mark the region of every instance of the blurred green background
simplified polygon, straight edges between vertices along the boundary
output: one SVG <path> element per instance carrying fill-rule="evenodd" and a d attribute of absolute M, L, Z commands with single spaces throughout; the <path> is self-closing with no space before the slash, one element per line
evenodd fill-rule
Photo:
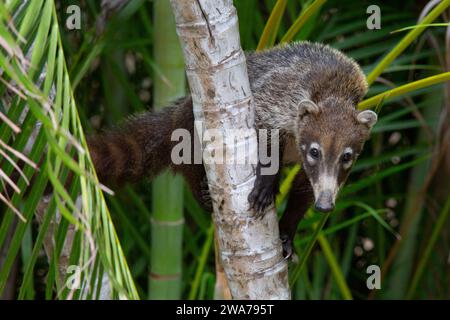
<path fill-rule="evenodd" d="M 450 176 L 449 81 L 415 90 L 384 100 L 376 106 L 380 119 L 340 195 L 336 210 L 328 216 L 311 211 L 299 225 L 295 245 L 297 256 L 290 263 L 293 299 L 450 299 L 450 255 L 449 186 Z M 115 125 L 131 114 L 153 108 L 158 109 L 189 91 L 168 1 L 135 0 L 109 11 L 97 1 L 59 1 L 55 2 L 60 29 L 60 38 L 71 86 L 82 126 L 87 135 Z M 216 279 L 213 230 L 210 215 L 202 211 L 180 178 L 165 174 L 154 182 L 146 181 L 117 190 L 115 196 L 106 196 L 106 202 L 137 292 L 141 299 L 213 299 Z M 234 0 L 239 18 L 241 42 L 245 50 L 261 49 L 288 40 L 306 40 L 327 43 L 354 58 L 368 76 L 385 55 L 401 41 L 409 31 L 390 32 L 417 24 L 420 16 L 430 13 L 427 1 L 372 1 Z M 367 97 L 450 70 L 450 34 L 448 26 L 432 26 L 414 39 L 371 85 Z M 35 250 L 37 255 L 28 268 L 40 225 L 32 222 L 17 240 L 17 250 L 10 254 L 11 265 L 1 274 L 4 298 L 24 298 L 29 299 L 54 298 L 58 285 L 54 278 L 48 278 L 49 262 L 41 247 Z M 11 212 L 5 204 L 1 212 L 0 247 L 6 254 L 11 246 L 6 233 L 18 227 L 11 223 L 6 226 L 4 221 Z M 65 10 L 71 3 L 81 7 L 81 30 L 68 30 L 63 24 L 69 15 Z M 381 8 L 381 30 L 368 30 L 366 8 L 374 3 Z M 381 267 L 381 290 L 369 290 L 366 284 L 370 264 Z M 283 213 L 290 178 L 297 168 L 287 168 L 283 171 L 286 178 L 277 201 L 279 214 Z M 449 22 L 450 13 L 448 9 L 434 22 Z M 24 286 L 24 274 L 27 268 L 31 277 Z"/>

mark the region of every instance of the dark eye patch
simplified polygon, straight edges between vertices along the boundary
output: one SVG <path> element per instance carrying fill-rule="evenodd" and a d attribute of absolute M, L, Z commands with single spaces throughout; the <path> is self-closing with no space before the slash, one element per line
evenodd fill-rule
<path fill-rule="evenodd" d="M 352 153 L 348 152 L 345 152 L 342 157 L 342 161 L 345 162 L 349 162 L 352 158 Z"/>
<path fill-rule="evenodd" d="M 309 151 L 309 153 L 314 159 L 318 159 L 319 155 L 319 150 L 316 148 L 312 147 Z"/>

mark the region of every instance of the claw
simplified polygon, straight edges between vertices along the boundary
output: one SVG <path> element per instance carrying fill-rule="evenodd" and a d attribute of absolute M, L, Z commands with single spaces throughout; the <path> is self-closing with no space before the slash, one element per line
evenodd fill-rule
<path fill-rule="evenodd" d="M 282 242 L 283 252 L 284 259 L 287 260 L 291 258 L 293 253 L 293 249 L 292 242 L 287 235 L 281 235 L 281 237 L 280 237 Z"/>
<path fill-rule="evenodd" d="M 211 212 L 212 210 L 212 200 L 209 189 L 206 176 L 205 176 L 201 183 L 201 188 L 200 192 L 203 208 L 207 211 Z"/>
<path fill-rule="evenodd" d="M 267 208 L 272 202 L 274 197 L 272 185 L 257 185 L 253 189 L 248 198 L 250 205 L 250 209 L 253 209 L 255 212 L 255 218 L 263 218 Z"/>

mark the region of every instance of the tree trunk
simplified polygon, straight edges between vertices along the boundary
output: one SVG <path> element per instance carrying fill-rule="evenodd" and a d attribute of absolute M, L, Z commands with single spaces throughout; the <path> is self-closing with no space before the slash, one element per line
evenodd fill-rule
<path fill-rule="evenodd" d="M 257 140 L 254 125 L 254 107 L 247 72 L 245 58 L 240 45 L 237 16 L 231 0 L 171 0 L 177 26 L 177 31 L 183 48 L 188 79 L 191 91 L 197 132 L 200 137 L 205 137 L 203 157 L 214 209 L 213 217 L 217 232 L 220 256 L 232 297 L 236 299 L 289 299 L 287 264 L 282 255 L 282 248 L 279 238 L 277 217 L 273 209 L 269 210 L 262 219 L 254 219 L 254 212 L 250 210 L 247 198 L 254 185 L 257 154 Z M 220 161 L 222 155 L 226 156 L 226 161 Z M 230 129 L 240 129 L 239 133 Z M 237 143 L 233 142 L 237 136 Z"/>

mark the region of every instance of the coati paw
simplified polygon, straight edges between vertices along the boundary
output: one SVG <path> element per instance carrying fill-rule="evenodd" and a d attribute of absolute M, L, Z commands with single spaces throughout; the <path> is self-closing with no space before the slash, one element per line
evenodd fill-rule
<path fill-rule="evenodd" d="M 207 212 L 211 212 L 213 211 L 212 204 L 212 200 L 207 180 L 207 177 L 205 176 L 200 183 L 201 203 L 203 207 Z"/>
<path fill-rule="evenodd" d="M 265 214 L 266 210 L 274 200 L 274 193 L 272 184 L 259 184 L 257 183 L 248 197 L 248 200 L 250 204 L 250 209 L 253 209 L 255 212 L 255 218 L 263 218 L 264 214 Z"/>
<path fill-rule="evenodd" d="M 202 201 L 202 205 L 206 212 L 212 212 L 213 208 L 212 207 L 212 200 L 209 191 L 205 190 L 204 192 L 202 189 L 201 193 Z"/>
<path fill-rule="evenodd" d="M 283 252 L 283 256 L 285 260 L 289 259 L 292 257 L 293 253 L 293 247 L 291 239 L 286 235 L 281 235 L 280 237 L 282 242 Z"/>

